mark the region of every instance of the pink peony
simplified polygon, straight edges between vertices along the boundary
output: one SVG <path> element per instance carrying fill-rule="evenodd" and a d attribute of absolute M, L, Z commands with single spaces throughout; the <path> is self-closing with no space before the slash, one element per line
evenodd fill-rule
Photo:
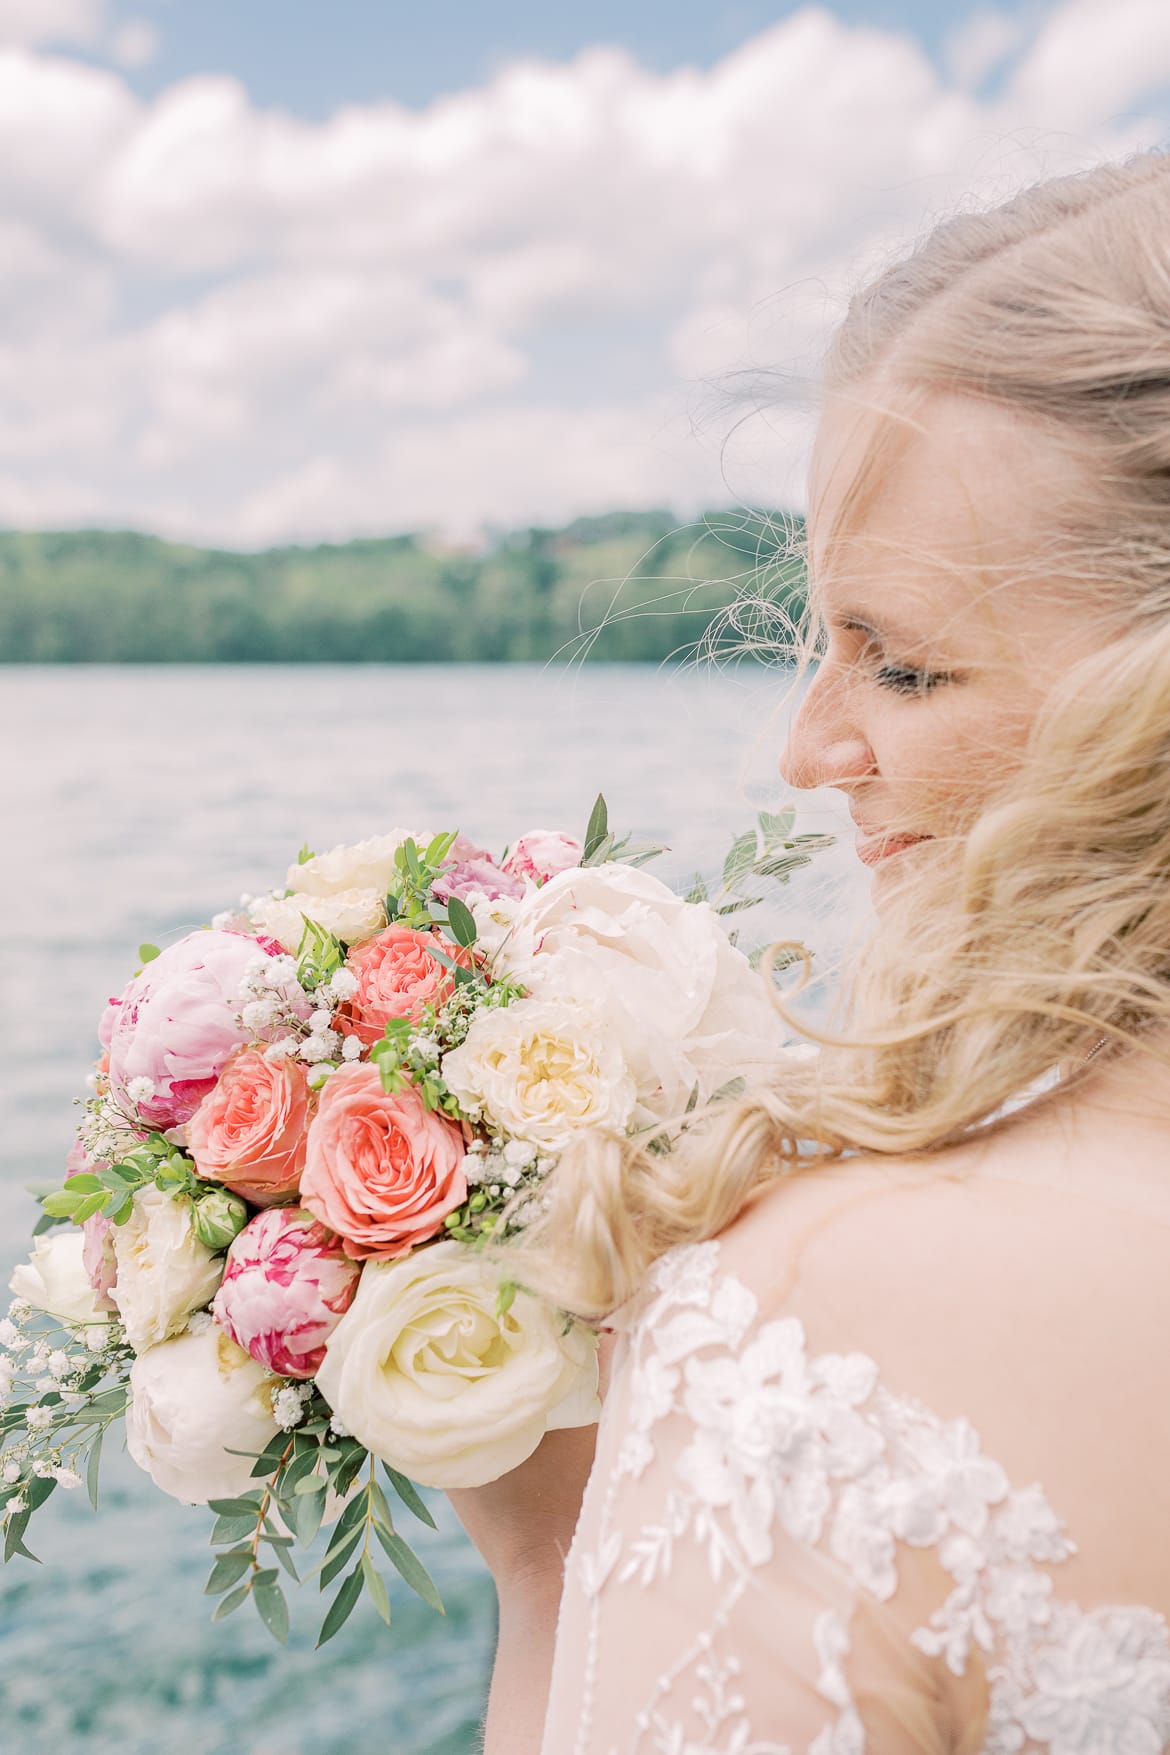
<path fill-rule="evenodd" d="M 82 1223 L 83 1246 L 82 1263 L 94 1292 L 97 1309 L 113 1312 L 117 1307 L 110 1294 L 116 1282 L 117 1272 L 110 1220 L 99 1212 Z M 66 1157 L 66 1178 L 104 1168 L 101 1163 L 89 1159 L 80 1140 L 75 1140 Z"/>
<path fill-rule="evenodd" d="M 521 879 L 500 868 L 487 851 L 476 846 L 463 836 L 458 836 L 448 856 L 448 866 L 433 883 L 433 894 L 443 902 L 454 896 L 466 902 L 483 900 L 492 901 L 503 897 L 518 898 L 524 895 L 524 885 Z"/>
<path fill-rule="evenodd" d="M 428 1111 L 411 1084 L 392 1094 L 385 1093 L 378 1070 L 368 1063 L 352 1063 L 337 1070 L 327 1079 L 309 1135 L 308 1152 L 300 1190 L 301 1204 L 345 1239 L 345 1252 L 353 1258 L 400 1258 L 441 1231 L 447 1213 L 461 1205 L 467 1195 L 462 1129 L 439 1114 Z"/>
<path fill-rule="evenodd" d="M 437 934 L 393 925 L 350 949 L 346 965 L 358 981 L 358 992 L 337 1010 L 336 1028 L 370 1046 L 382 1037 L 387 1020 L 404 1016 L 418 1023 L 426 1006 L 440 1007 L 455 988 L 452 976 L 427 947 L 433 945 L 452 960 L 466 960 L 466 954 Z"/>
<path fill-rule="evenodd" d="M 255 1217 L 229 1246 L 223 1280 L 211 1306 L 214 1317 L 238 1345 L 269 1370 L 287 1377 L 310 1379 L 322 1362 L 328 1337 L 354 1298 L 361 1268 L 344 1254 L 340 1241 L 300 1207 L 274 1208 Z"/>
<path fill-rule="evenodd" d="M 249 962 L 268 951 L 256 939 L 237 933 L 210 930 L 191 933 L 162 951 L 106 1010 L 98 1034 L 109 1052 L 110 1091 L 118 1102 L 137 1113 L 150 1126 L 164 1129 L 187 1120 L 212 1088 L 229 1056 L 249 1035 L 235 1020 L 241 981 Z M 154 1094 L 134 1104 L 126 1091 L 131 1080 L 149 1079 Z"/>
<path fill-rule="evenodd" d="M 533 830 L 519 837 L 503 862 L 503 870 L 517 878 L 530 880 L 541 885 L 562 871 L 579 866 L 583 850 L 581 843 L 557 831 L 545 830 Z"/>
<path fill-rule="evenodd" d="M 188 1146 L 199 1176 L 225 1185 L 256 1206 L 269 1206 L 296 1194 L 305 1160 L 307 1130 L 316 1104 L 303 1067 L 287 1057 L 272 1065 L 257 1048 L 244 1048 L 231 1056 L 213 1089 L 204 1098 L 187 1125 Z"/>

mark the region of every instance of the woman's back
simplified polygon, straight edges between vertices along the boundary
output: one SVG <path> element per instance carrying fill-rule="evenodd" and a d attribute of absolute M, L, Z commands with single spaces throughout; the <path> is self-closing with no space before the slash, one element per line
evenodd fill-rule
<path fill-rule="evenodd" d="M 671 1252 L 617 1322 L 624 1331 L 597 1459 L 568 1569 L 545 1750 L 557 1754 L 772 1755 L 1047 1750 L 1062 1755 L 1157 1755 L 1170 1740 L 1170 1520 L 1165 1515 L 1170 1439 L 1164 1344 L 1170 1330 L 1170 1121 L 1140 1116 L 1140 1066 L 1102 1068 L 1098 1106 L 1055 1105 L 991 1139 L 921 1161 L 860 1159 L 805 1174 L 759 1197 L 718 1240 Z"/>

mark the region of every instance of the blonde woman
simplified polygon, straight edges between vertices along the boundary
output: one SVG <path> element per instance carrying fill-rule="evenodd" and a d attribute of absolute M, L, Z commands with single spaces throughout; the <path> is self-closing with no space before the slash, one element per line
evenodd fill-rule
<path fill-rule="evenodd" d="M 581 1434 L 555 1434 L 519 1474 L 458 1503 L 500 1586 L 501 1640 L 486 1737 L 488 1755 L 1017 1755 L 1154 1755 L 1170 1746 L 1170 153 L 1151 153 L 1030 188 L 994 211 L 953 218 L 856 296 L 830 350 L 810 480 L 809 569 L 820 662 L 780 762 L 793 788 L 831 784 L 845 792 L 874 881 L 878 926 L 847 972 L 845 1022 L 820 1050 L 667 1160 L 606 1152 L 562 1166 L 555 1209 L 519 1271 L 619 1332 L 594 1465 Z"/>

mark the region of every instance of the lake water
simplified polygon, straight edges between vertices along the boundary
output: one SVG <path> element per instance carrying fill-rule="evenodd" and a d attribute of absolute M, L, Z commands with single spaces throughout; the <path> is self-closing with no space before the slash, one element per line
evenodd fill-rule
<path fill-rule="evenodd" d="M 606 792 L 612 824 L 672 846 L 656 869 L 669 881 L 718 864 L 733 833 L 782 800 L 774 760 L 783 737 L 785 676 L 755 668 L 709 674 L 618 666 L 565 672 L 532 667 L 172 667 L 0 668 L 3 973 L 0 1013 L 0 1298 L 13 1264 L 25 1255 L 35 1210 L 24 1188 L 59 1177 L 104 1003 L 134 972 L 136 947 L 199 924 L 243 893 L 271 887 L 306 839 L 317 851 L 401 825 L 459 828 L 492 847 L 533 826 L 582 831 L 596 792 Z M 291 1592 L 293 1635 L 281 1650 L 246 1610 L 213 1626 L 205 1597 L 210 1514 L 171 1502 L 110 1445 L 103 1470 L 103 1511 L 95 1518 L 83 1493 L 58 1494 L 33 1522 L 29 1540 L 43 1568 L 16 1559 L 0 1577 L 0 1750 L 33 1755 L 471 1755 L 495 1636 L 493 1589 L 439 1494 L 430 1496 L 440 1529 L 416 1542 L 448 1605 L 443 1622 L 401 1588 L 389 1632 L 365 1603 L 322 1654 L 312 1653 L 321 1610 L 315 1586 Z M 760 936 L 805 936 L 830 963 L 865 894 L 838 799 L 827 793 L 804 800 L 797 828 L 841 833 L 840 845 L 781 891 Z"/>

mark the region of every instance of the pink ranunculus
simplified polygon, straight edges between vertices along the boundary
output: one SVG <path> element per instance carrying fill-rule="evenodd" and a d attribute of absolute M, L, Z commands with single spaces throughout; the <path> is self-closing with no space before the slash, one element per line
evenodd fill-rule
<path fill-rule="evenodd" d="M 562 871 L 580 865 L 583 848 L 581 843 L 557 831 L 539 829 L 530 831 L 519 837 L 503 862 L 503 870 L 518 878 L 531 880 L 541 885 Z"/>
<path fill-rule="evenodd" d="M 133 1108 L 147 1125 L 163 1129 L 188 1120 L 213 1085 L 227 1060 L 249 1034 L 235 1021 L 242 977 L 255 956 L 268 953 L 256 939 L 234 932 L 210 930 L 193 932 L 162 951 L 106 1010 L 98 1033 L 109 1054 L 109 1078 L 112 1095 L 129 1110 Z M 149 1080 L 154 1094 L 133 1104 L 126 1087 L 139 1077 Z"/>
<path fill-rule="evenodd" d="M 83 1266 L 95 1294 L 95 1303 L 98 1309 L 113 1312 L 117 1307 L 110 1294 L 116 1282 L 117 1270 L 110 1220 L 99 1212 L 83 1222 L 81 1228 L 83 1239 Z M 66 1178 L 104 1168 L 104 1164 L 90 1160 L 80 1140 L 74 1140 L 66 1157 Z"/>
<path fill-rule="evenodd" d="M 425 1006 L 440 1007 L 455 989 L 452 975 L 427 947 L 432 945 L 450 959 L 466 961 L 466 953 L 443 939 L 439 933 L 418 931 L 395 924 L 350 949 L 346 965 L 359 982 L 356 994 L 336 1011 L 335 1028 L 369 1046 L 381 1039 L 388 1019 L 402 1016 L 419 1023 Z"/>
<path fill-rule="evenodd" d="M 365 1062 L 341 1066 L 326 1082 L 309 1135 L 307 1160 L 300 1191 L 301 1204 L 344 1239 L 345 1252 L 353 1258 L 398 1258 L 439 1233 L 446 1215 L 465 1200 L 468 1187 L 463 1169 L 464 1145 L 462 1129 L 441 1115 L 427 1110 L 412 1084 L 393 1094 L 385 1093 L 377 1068 Z"/>
<path fill-rule="evenodd" d="M 496 900 L 502 897 L 519 898 L 524 894 L 524 885 L 521 879 L 500 868 L 486 850 L 478 847 L 465 837 L 459 835 L 449 853 L 447 867 L 433 883 L 433 894 L 443 902 L 454 896 L 465 902 L 473 900 Z"/>
<path fill-rule="evenodd" d="M 211 1307 L 214 1318 L 241 1348 L 270 1370 L 286 1377 L 310 1379 L 321 1363 L 329 1336 L 355 1296 L 361 1268 L 344 1253 L 341 1241 L 300 1207 L 279 1207 L 255 1216 L 228 1248 L 224 1277 Z"/>
<path fill-rule="evenodd" d="M 225 1065 L 214 1088 L 205 1096 L 187 1125 L 187 1143 L 199 1176 L 223 1184 L 256 1206 L 269 1206 L 288 1199 L 296 1193 L 304 1165 L 308 1127 L 317 1102 L 308 1084 L 305 1068 L 287 1057 L 273 1064 L 256 1047 L 237 1050 Z"/>

